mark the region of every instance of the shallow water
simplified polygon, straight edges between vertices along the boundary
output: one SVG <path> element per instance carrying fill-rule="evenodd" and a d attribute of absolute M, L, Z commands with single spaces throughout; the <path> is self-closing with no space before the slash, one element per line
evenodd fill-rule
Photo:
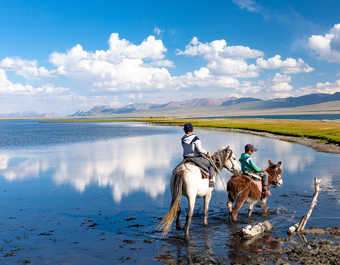
<path fill-rule="evenodd" d="M 0 232 L 1 237 L 0 264 L 21 264 L 25 259 L 33 264 L 141 264 L 180 263 L 187 264 L 203 257 L 208 260 L 247 262 L 254 250 L 245 242 L 241 242 L 234 232 L 249 222 L 268 220 L 274 225 L 274 231 L 266 236 L 272 238 L 285 236 L 288 227 L 298 221 L 307 212 L 313 192 L 313 176 L 322 178 L 319 204 L 314 210 L 307 226 L 337 226 L 340 222 L 340 155 L 319 153 L 305 146 L 247 134 L 208 130 L 196 130 L 204 145 L 211 152 L 228 143 L 239 156 L 245 144 L 252 143 L 260 149 L 253 158 L 261 166 L 265 167 L 268 159 L 275 161 L 283 161 L 284 186 L 273 190 L 268 203 L 270 208 L 268 216 L 263 215 L 260 208 L 256 208 L 253 216 L 249 221 L 246 216 L 247 210 L 244 206 L 240 212 L 240 221 L 237 226 L 226 223 L 226 197 L 222 182 L 218 181 L 210 206 L 208 227 L 203 227 L 203 201 L 198 198 L 191 228 L 191 240 L 186 244 L 183 239 L 183 232 L 172 229 L 167 237 L 163 237 L 155 228 L 159 220 L 167 211 L 170 203 L 169 181 L 172 168 L 181 160 L 180 138 L 183 132 L 180 127 L 153 126 L 141 124 L 97 123 L 85 124 L 40 124 L 35 121 L 0 121 Z M 257 244 L 277 248 L 266 242 L 266 238 Z M 231 174 L 224 171 L 223 176 L 226 182 Z M 182 198 L 182 209 L 186 209 L 186 199 Z M 181 219 L 184 225 L 185 214 L 183 210 Z"/>

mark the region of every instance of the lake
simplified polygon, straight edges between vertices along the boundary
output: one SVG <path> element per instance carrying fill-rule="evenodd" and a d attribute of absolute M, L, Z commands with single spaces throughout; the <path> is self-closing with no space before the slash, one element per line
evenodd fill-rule
<path fill-rule="evenodd" d="M 180 139 L 183 133 L 180 127 L 157 126 L 138 123 L 114 123 L 42 124 L 35 121 L 0 121 L 0 233 L 1 237 L 0 264 L 21 264 L 25 261 L 36 264 L 188 264 L 202 257 L 227 262 L 245 262 L 254 255 L 235 235 L 235 231 L 249 223 L 269 220 L 275 228 L 268 236 L 273 238 L 285 236 L 289 226 L 299 221 L 300 217 L 305 214 L 310 204 L 313 191 L 313 177 L 317 176 L 322 179 L 319 203 L 315 208 L 307 226 L 331 227 L 339 225 L 340 213 L 340 155 L 317 152 L 306 146 L 248 134 L 210 130 L 196 130 L 205 148 L 212 152 L 224 145 L 229 144 L 237 155 L 241 154 L 244 144 L 251 143 L 259 148 L 253 159 L 261 166 L 266 167 L 268 159 L 283 162 L 283 172 L 284 186 L 274 189 L 268 202 L 269 214 L 265 217 L 257 206 L 250 221 L 247 217 L 247 208 L 243 207 L 240 212 L 238 226 L 226 223 L 226 195 L 222 182 L 218 181 L 210 206 L 208 227 L 203 227 L 203 200 L 198 199 L 191 227 L 191 241 L 187 244 L 182 239 L 184 231 L 175 231 L 174 226 L 165 238 L 156 229 L 157 222 L 168 210 L 171 199 L 169 184 L 172 169 L 181 161 L 182 154 Z M 223 171 L 223 177 L 226 182 L 231 174 Z M 186 209 L 186 199 L 182 198 L 182 209 Z M 182 225 L 186 213 L 182 210 Z"/>

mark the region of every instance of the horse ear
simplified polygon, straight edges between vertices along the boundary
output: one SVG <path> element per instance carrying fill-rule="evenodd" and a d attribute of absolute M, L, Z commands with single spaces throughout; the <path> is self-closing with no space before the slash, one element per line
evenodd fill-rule
<path fill-rule="evenodd" d="M 270 160 L 268 160 L 269 165 L 272 166 L 275 164 Z"/>
<path fill-rule="evenodd" d="M 279 168 L 282 164 L 282 162 L 280 160 L 277 165 L 278 165 Z"/>

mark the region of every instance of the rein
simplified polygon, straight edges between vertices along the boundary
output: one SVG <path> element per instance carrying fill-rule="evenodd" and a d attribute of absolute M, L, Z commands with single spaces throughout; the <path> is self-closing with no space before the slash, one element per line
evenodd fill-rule
<path fill-rule="evenodd" d="M 279 174 L 277 172 L 276 168 L 274 168 L 274 176 L 271 176 L 268 171 L 269 168 L 268 167 L 265 171 L 269 174 L 268 175 L 272 177 L 272 181 L 273 180 L 275 176 L 276 180 L 275 183 L 273 183 L 275 186 L 278 182 L 277 178 L 278 180 L 279 178 Z M 268 185 L 272 184 L 270 182 L 269 184 L 269 176 L 268 178 Z"/>
<path fill-rule="evenodd" d="M 228 147 L 227 148 L 222 150 L 218 151 L 214 154 L 213 154 L 212 158 L 208 158 L 209 162 L 210 161 L 217 173 L 219 173 L 221 169 L 222 169 L 224 165 L 223 161 L 230 159 L 232 152 L 228 145 Z M 224 152 L 228 153 L 227 152 L 226 149 L 228 149 L 229 153 L 228 156 L 225 156 L 222 161 L 221 153 Z M 215 162 L 216 161 L 219 165 L 220 167 L 219 169 Z M 215 161 L 213 160 L 215 159 Z"/>
<path fill-rule="evenodd" d="M 220 174 L 220 170 L 217 166 L 213 158 L 216 156 L 215 159 L 219 161 L 218 162 L 221 167 L 221 169 L 223 168 L 223 164 L 221 156 L 222 151 L 223 152 L 228 152 L 224 149 L 220 151 L 219 151 L 214 154 L 213 154 L 212 158 L 207 158 L 213 166 L 216 171 L 216 175 L 220 176 L 220 177 L 222 184 L 224 187 L 225 191 L 227 191 L 227 187 L 222 176 L 218 175 Z M 224 161 L 231 158 L 232 152 L 228 146 L 227 148 L 229 152 L 229 155 L 224 157 Z"/>

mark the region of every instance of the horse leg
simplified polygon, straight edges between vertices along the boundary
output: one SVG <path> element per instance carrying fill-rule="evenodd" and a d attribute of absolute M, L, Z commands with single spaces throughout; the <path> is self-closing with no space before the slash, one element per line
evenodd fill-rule
<path fill-rule="evenodd" d="M 230 192 L 228 194 L 228 200 L 227 204 L 228 214 L 229 222 L 233 221 L 232 220 L 231 218 L 232 210 L 233 201 L 234 201 Z"/>
<path fill-rule="evenodd" d="M 265 214 L 267 213 L 267 198 L 266 198 L 262 200 L 262 208 Z"/>
<path fill-rule="evenodd" d="M 180 217 L 181 209 L 179 206 L 177 213 L 176 224 L 176 228 L 177 230 L 181 230 L 182 229 L 180 221 Z"/>
<path fill-rule="evenodd" d="M 203 222 L 204 226 L 206 226 L 208 225 L 208 213 L 209 205 L 211 198 L 211 192 L 207 192 L 209 193 L 204 197 L 204 224 Z"/>
<path fill-rule="evenodd" d="M 188 196 L 188 211 L 186 219 L 185 230 L 185 237 L 188 241 L 189 237 L 189 230 L 194 210 L 195 202 L 196 197 L 194 196 Z"/>
<path fill-rule="evenodd" d="M 253 208 L 256 202 L 250 202 L 249 205 L 248 213 L 248 217 L 251 217 L 252 211 L 253 213 Z"/>
<path fill-rule="evenodd" d="M 238 218 L 238 212 L 241 207 L 242 207 L 248 196 L 249 192 L 249 190 L 247 191 L 243 191 L 241 195 L 240 193 L 236 201 L 236 203 L 232 211 L 232 220 L 235 222 L 237 222 Z"/>

